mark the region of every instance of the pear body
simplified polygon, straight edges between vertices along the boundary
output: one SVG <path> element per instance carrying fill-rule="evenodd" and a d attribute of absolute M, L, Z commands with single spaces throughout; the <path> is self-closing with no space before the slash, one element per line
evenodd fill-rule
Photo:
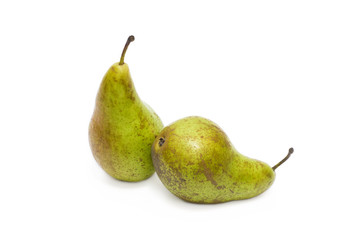
<path fill-rule="evenodd" d="M 114 63 L 109 69 L 103 79 L 98 92 L 96 100 L 95 109 L 89 127 L 89 140 L 91 149 L 94 157 L 99 164 L 108 174 L 117 179 L 125 181 L 139 181 L 149 178 L 154 172 L 154 168 L 151 158 L 151 146 L 155 138 L 159 133 L 163 127 L 161 120 L 151 108 L 145 103 L 141 101 L 135 89 L 127 64 Z"/>
<path fill-rule="evenodd" d="M 275 173 L 270 166 L 263 162 L 249 158 L 241 154 L 234 148 L 226 135 L 220 127 L 211 121 L 201 117 L 188 117 L 177 121 L 164 128 L 157 137 L 152 146 L 152 157 L 156 172 L 162 182 L 168 190 L 180 198 L 186 201 L 198 203 L 217 203 L 250 198 L 254 197 L 262 193 L 271 186 L 275 178 Z"/>

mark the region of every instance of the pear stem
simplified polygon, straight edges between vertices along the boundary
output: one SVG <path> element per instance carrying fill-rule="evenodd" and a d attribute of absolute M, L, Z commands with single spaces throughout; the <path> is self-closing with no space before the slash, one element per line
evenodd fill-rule
<path fill-rule="evenodd" d="M 129 45 L 131 45 L 129 44 L 135 40 L 135 38 L 132 34 L 131 36 L 129 36 L 123 50 L 119 64 L 119 65 L 123 65 L 124 63 L 125 54 Z"/>
<path fill-rule="evenodd" d="M 272 167 L 273 171 L 281 165 L 288 159 L 289 159 L 291 155 L 294 151 L 294 149 L 292 148 L 290 148 L 286 157 L 277 164 L 276 165 Z"/>

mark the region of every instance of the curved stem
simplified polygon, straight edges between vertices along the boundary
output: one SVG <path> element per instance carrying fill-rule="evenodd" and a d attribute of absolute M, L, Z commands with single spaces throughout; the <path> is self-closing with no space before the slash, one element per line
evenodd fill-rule
<path fill-rule="evenodd" d="M 290 148 L 286 157 L 277 164 L 276 165 L 272 167 L 273 171 L 281 165 L 288 159 L 289 159 L 289 158 L 294 151 L 294 149 L 292 148 Z"/>
<path fill-rule="evenodd" d="M 119 64 L 119 65 L 123 65 L 124 63 L 125 54 L 129 45 L 131 45 L 129 44 L 135 40 L 135 38 L 132 34 L 131 36 L 129 36 L 123 50 Z"/>

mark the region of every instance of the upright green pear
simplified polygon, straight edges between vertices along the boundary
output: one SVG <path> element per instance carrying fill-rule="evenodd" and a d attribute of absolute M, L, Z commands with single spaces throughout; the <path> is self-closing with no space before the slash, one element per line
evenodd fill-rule
<path fill-rule="evenodd" d="M 149 178 L 154 172 L 154 168 L 151 158 L 151 146 L 155 138 L 159 133 L 163 127 L 161 120 L 151 108 L 145 103 L 141 101 L 136 91 L 130 74 L 128 65 L 124 61 L 125 54 L 130 42 L 134 41 L 134 37 L 130 36 L 125 45 L 120 61 L 112 65 L 105 75 L 99 89 L 96 100 L 95 109 L 89 127 L 89 140 L 91 149 L 94 157 L 101 167 L 111 176 L 117 179 L 125 181 L 140 181 Z"/>
<path fill-rule="evenodd" d="M 187 201 L 197 203 L 217 203 L 250 198 L 254 197 L 262 193 L 270 187 L 274 181 L 275 177 L 274 169 L 288 159 L 294 149 L 290 148 L 288 155 L 277 165 L 272 168 L 264 162 L 249 158 L 239 153 L 233 146 L 226 135 L 220 127 L 211 121 L 201 117 L 188 117 L 177 121 L 166 127 L 160 132 L 154 142 L 152 148 L 152 157 L 156 172 L 162 182 L 168 190 L 180 198 Z"/>

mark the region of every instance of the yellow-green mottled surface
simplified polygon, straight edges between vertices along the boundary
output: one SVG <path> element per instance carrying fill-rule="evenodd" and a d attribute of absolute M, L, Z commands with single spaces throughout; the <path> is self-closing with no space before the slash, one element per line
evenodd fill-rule
<path fill-rule="evenodd" d="M 256 196 L 260 194 L 270 187 L 274 180 L 275 174 L 271 167 L 265 163 L 242 155 L 233 147 L 225 133 L 214 123 L 207 119 L 199 117 L 188 117 L 177 121 L 163 129 L 156 139 L 152 147 L 152 158 L 157 174 L 162 182 L 170 192 L 187 201 L 199 203 L 216 203 L 242 199 L 247 199 Z"/>
<path fill-rule="evenodd" d="M 154 168 L 151 159 L 151 146 L 155 138 L 163 127 L 161 120 L 149 106 L 140 100 L 136 92 L 127 64 L 119 65 L 119 63 L 113 64 L 104 77 L 97 95 L 95 109 L 89 127 L 89 139 L 91 148 L 95 159 L 108 174 L 117 179 L 125 181 L 141 181 L 151 176 L 154 172 Z"/>

